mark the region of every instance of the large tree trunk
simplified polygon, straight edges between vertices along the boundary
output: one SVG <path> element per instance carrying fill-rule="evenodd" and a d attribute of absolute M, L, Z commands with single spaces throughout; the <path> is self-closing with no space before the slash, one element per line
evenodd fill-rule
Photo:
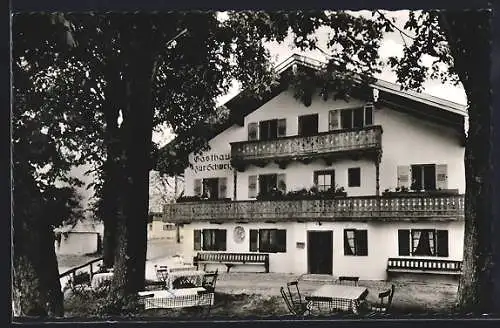
<path fill-rule="evenodd" d="M 37 202 L 37 196 L 24 197 L 18 192 L 15 199 L 20 203 L 14 208 L 14 236 L 13 241 L 14 247 L 13 260 L 13 301 L 16 316 L 64 316 L 63 299 L 59 277 L 57 258 L 55 253 L 54 234 L 46 218 L 41 217 L 42 208 Z M 23 198 L 26 202 L 21 204 Z M 23 209 L 18 207 L 22 205 Z"/>
<path fill-rule="evenodd" d="M 106 126 L 105 135 L 105 142 L 107 157 L 103 168 L 104 174 L 104 183 L 101 203 L 104 226 L 103 249 L 103 261 L 104 266 L 109 268 L 114 266 L 115 252 L 117 245 L 116 237 L 117 233 L 117 215 L 120 193 L 120 179 L 122 179 L 121 164 L 119 156 L 121 152 L 120 141 L 120 130 L 118 125 L 119 109 L 121 107 L 124 89 L 122 80 L 119 75 L 119 71 L 113 63 L 107 63 L 105 70 L 105 75 L 108 82 L 105 91 L 104 113 Z"/>
<path fill-rule="evenodd" d="M 494 308 L 494 289 L 492 271 L 492 245 L 493 241 L 492 228 L 493 219 L 492 204 L 496 201 L 492 193 L 492 171 L 491 131 L 492 113 L 489 78 L 490 68 L 490 40 L 489 13 L 485 11 L 481 12 L 471 12 L 448 12 L 442 15 L 440 22 L 447 36 L 454 59 L 454 65 L 465 89 L 468 99 L 469 127 L 465 152 L 465 176 L 466 184 L 465 207 L 465 228 L 463 262 L 463 272 L 459 282 L 459 307 L 464 311 L 476 313 L 485 313 L 492 312 Z"/>
<path fill-rule="evenodd" d="M 124 153 L 124 165 L 126 181 L 124 181 L 124 198 L 120 208 L 123 212 L 118 221 L 118 246 L 115 258 L 115 270 L 114 289 L 123 296 L 130 295 L 144 288 L 145 278 L 145 268 L 147 244 L 147 233 L 149 190 L 149 174 L 151 158 L 152 129 L 153 117 L 151 95 L 152 95 L 153 57 L 149 49 L 148 40 L 135 40 L 140 42 L 131 44 L 131 52 L 129 58 L 134 59 L 129 64 L 126 76 L 127 85 L 126 98 L 128 102 L 124 112 L 124 119 L 122 125 Z"/>

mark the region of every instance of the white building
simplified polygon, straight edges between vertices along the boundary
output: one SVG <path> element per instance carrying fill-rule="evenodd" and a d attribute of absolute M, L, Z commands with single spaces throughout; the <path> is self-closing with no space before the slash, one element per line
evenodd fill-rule
<path fill-rule="evenodd" d="M 294 98 L 292 91 L 282 86 L 259 103 L 248 101 L 243 92 L 225 104 L 231 111 L 230 119 L 209 142 L 211 149 L 201 155 L 190 154 L 189 159 L 193 167 L 184 170 L 186 199 L 164 207 L 164 221 L 183 224 L 185 259 L 203 252 L 269 254 L 269 271 L 287 273 L 316 273 L 357 276 L 361 279 L 385 280 L 392 271 L 406 272 L 459 273 L 462 258 L 464 230 L 463 195 L 465 191 L 464 151 L 466 107 L 424 94 L 400 91 L 399 86 L 379 80 L 372 86 L 378 90 L 378 100 L 374 102 L 372 89 L 361 91 L 351 101 L 314 99 L 309 107 Z M 294 54 L 280 66 L 281 73 L 296 68 L 319 69 L 321 63 Z M 263 271 L 265 267 L 247 264 L 235 265 L 230 271 Z M 324 193 L 313 192 L 310 196 L 290 195 L 295 191 L 314 187 Z M 208 264 L 225 269 L 226 258 L 221 264 Z M 337 193 L 324 192 L 332 187 Z M 276 195 L 276 189 L 287 197 Z"/>

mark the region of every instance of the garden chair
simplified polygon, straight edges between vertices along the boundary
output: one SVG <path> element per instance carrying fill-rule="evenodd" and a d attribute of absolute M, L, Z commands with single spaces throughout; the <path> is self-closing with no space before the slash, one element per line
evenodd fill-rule
<path fill-rule="evenodd" d="M 303 316 L 311 312 L 309 310 L 306 305 L 307 304 L 302 304 L 298 307 L 294 306 L 289 296 L 286 292 L 284 287 L 280 287 L 280 291 L 283 299 L 285 302 L 290 313 L 297 316 Z"/>
<path fill-rule="evenodd" d="M 298 281 L 292 281 L 287 283 L 287 287 L 291 302 L 292 302 L 293 306 L 298 307 L 296 306 L 301 306 L 303 303 L 299 288 L 298 287 Z"/>
<path fill-rule="evenodd" d="M 395 290 L 395 285 L 393 284 L 390 289 L 387 290 L 383 292 L 379 293 L 378 298 L 379 296 L 379 302 L 374 304 L 371 304 L 370 310 L 374 313 L 385 313 L 389 312 L 392 302 Z"/>
<path fill-rule="evenodd" d="M 210 313 L 212 305 L 210 304 L 204 306 L 200 306 L 200 314 L 202 315 L 206 314 L 208 316 Z M 210 294 L 214 293 L 212 292 L 214 291 L 206 290 L 202 290 L 197 292 L 198 297 L 210 297 Z M 206 310 L 206 313 L 204 313 L 204 310 Z"/>
<path fill-rule="evenodd" d="M 340 276 L 338 279 L 339 283 L 342 284 L 345 282 L 350 282 L 354 284 L 354 286 L 358 286 L 359 278 L 360 277 L 350 276 Z"/>
<path fill-rule="evenodd" d="M 209 291 L 214 292 L 218 276 L 218 268 L 215 272 L 211 273 L 206 273 L 203 277 L 202 287 Z"/>

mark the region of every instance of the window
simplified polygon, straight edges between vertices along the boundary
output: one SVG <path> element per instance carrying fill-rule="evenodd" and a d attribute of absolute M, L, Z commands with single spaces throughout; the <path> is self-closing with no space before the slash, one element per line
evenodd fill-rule
<path fill-rule="evenodd" d="M 262 229 L 258 230 L 252 229 L 250 231 L 250 243 L 249 248 L 251 252 L 264 252 L 271 253 L 282 252 L 286 252 L 286 229 Z"/>
<path fill-rule="evenodd" d="M 286 119 L 274 119 L 272 120 L 267 120 L 256 123 L 257 122 L 248 123 L 248 140 L 270 140 L 286 136 Z"/>
<path fill-rule="evenodd" d="M 362 128 L 373 124 L 373 105 L 369 104 L 365 106 L 360 108 L 342 109 L 333 110 L 329 112 L 329 130 L 344 129 Z"/>
<path fill-rule="evenodd" d="M 448 189 L 447 180 L 448 180 L 447 173 L 447 164 L 415 164 L 413 165 L 402 165 L 397 167 L 398 187 L 402 188 L 403 187 L 416 191 L 427 190 L 425 191 L 440 189 Z"/>
<path fill-rule="evenodd" d="M 344 232 L 344 255 L 349 256 L 367 256 L 368 254 L 367 234 L 367 230 L 345 229 Z"/>
<path fill-rule="evenodd" d="M 334 170 L 331 170 L 327 171 L 318 171 L 314 172 L 314 183 L 317 187 L 319 192 L 320 191 L 326 191 L 330 189 L 331 188 L 335 188 L 335 172 Z"/>
<path fill-rule="evenodd" d="M 285 174 L 268 174 L 264 175 L 259 175 L 259 195 L 266 195 L 278 190 L 284 192 L 286 192 Z M 249 193 L 250 195 L 250 190 Z"/>
<path fill-rule="evenodd" d="M 436 169 L 434 164 L 426 164 L 424 165 L 411 165 L 412 178 L 412 182 L 411 189 L 414 190 L 436 190 Z"/>
<path fill-rule="evenodd" d="M 194 194 L 203 198 L 212 199 L 219 199 L 226 198 L 227 182 L 227 178 L 209 178 L 205 179 L 194 179 Z"/>
<path fill-rule="evenodd" d="M 360 187 L 361 181 L 360 168 L 349 168 L 348 171 L 348 186 L 351 187 Z"/>
<path fill-rule="evenodd" d="M 175 230 L 175 225 L 171 224 L 164 224 L 163 227 L 163 231 L 170 231 Z"/>
<path fill-rule="evenodd" d="M 202 230 L 194 230 L 194 250 L 213 251 L 226 251 L 226 229 L 204 229 Z"/>
<path fill-rule="evenodd" d="M 153 227 L 153 225 L 152 224 L 148 224 L 149 230 L 150 231 L 152 231 Z"/>
<path fill-rule="evenodd" d="M 298 121 L 298 135 L 301 136 L 310 136 L 317 135 L 318 133 L 318 114 L 311 114 L 313 115 L 309 115 L 299 116 Z"/>
<path fill-rule="evenodd" d="M 427 256 L 448 257 L 448 230 L 420 229 L 414 229 L 412 230 L 398 230 L 399 256 Z"/>

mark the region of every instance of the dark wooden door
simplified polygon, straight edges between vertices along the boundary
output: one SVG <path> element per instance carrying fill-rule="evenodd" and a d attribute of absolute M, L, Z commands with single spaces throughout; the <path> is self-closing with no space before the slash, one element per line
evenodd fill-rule
<path fill-rule="evenodd" d="M 332 274 L 333 258 L 333 231 L 308 231 L 308 273 L 313 274 Z"/>

